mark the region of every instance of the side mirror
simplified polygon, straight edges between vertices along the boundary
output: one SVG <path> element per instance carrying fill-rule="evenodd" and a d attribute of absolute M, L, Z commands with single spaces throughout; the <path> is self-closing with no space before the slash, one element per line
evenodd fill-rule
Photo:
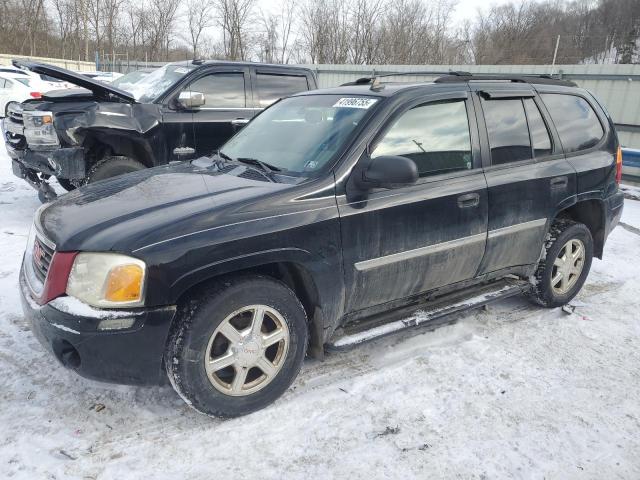
<path fill-rule="evenodd" d="M 179 95 L 178 100 L 178 104 L 182 107 L 188 109 L 195 109 L 205 105 L 205 98 L 203 93 L 190 91 L 182 91 Z"/>
<path fill-rule="evenodd" d="M 367 190 L 373 188 L 395 188 L 415 184 L 419 176 L 417 167 L 414 161 L 406 157 L 400 156 L 380 156 L 371 160 L 368 167 L 362 172 L 362 179 L 358 181 L 360 187 Z"/>

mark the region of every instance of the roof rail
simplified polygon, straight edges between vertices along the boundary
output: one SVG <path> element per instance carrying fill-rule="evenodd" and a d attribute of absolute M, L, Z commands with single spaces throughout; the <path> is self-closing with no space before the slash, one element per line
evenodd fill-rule
<path fill-rule="evenodd" d="M 410 76 L 425 75 L 434 76 L 438 75 L 447 76 L 468 76 L 472 74 L 468 72 L 458 71 L 409 71 L 405 72 L 400 72 L 380 74 L 369 77 L 363 77 L 351 82 L 349 82 L 339 85 L 343 86 L 366 85 L 371 84 L 371 89 L 378 89 L 383 88 L 378 79 L 386 77 L 412 75 Z"/>
<path fill-rule="evenodd" d="M 526 74 L 518 75 L 496 74 L 475 74 L 464 71 L 450 71 L 446 72 L 438 71 L 412 71 L 408 72 L 387 73 L 368 77 L 363 77 L 351 82 L 344 83 L 340 86 L 371 85 L 372 90 L 385 88 L 378 79 L 386 77 L 410 75 L 430 75 L 428 76 L 442 75 L 434 80 L 435 83 L 450 83 L 476 81 L 505 81 L 534 84 L 545 84 L 572 87 L 577 87 L 577 84 L 571 81 L 554 78 L 549 75 L 538 75 Z"/>
<path fill-rule="evenodd" d="M 539 84 L 545 84 L 572 87 L 577 87 L 576 82 L 554 78 L 549 75 L 531 75 L 527 74 L 517 75 L 493 74 L 479 74 L 475 75 L 470 73 L 466 75 L 445 75 L 434 80 L 435 83 L 450 83 L 476 81 L 507 81 L 520 83 Z"/>

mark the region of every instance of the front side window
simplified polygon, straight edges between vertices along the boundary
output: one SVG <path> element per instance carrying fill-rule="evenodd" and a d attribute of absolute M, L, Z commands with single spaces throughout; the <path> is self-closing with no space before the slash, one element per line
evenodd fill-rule
<path fill-rule="evenodd" d="M 550 155 L 552 151 L 551 139 L 547 128 L 543 118 L 534 100 L 530 98 L 525 98 L 524 102 L 529 128 L 531 135 L 535 157 L 540 157 Z"/>
<path fill-rule="evenodd" d="M 246 106 L 244 73 L 214 73 L 201 78 L 193 82 L 188 88 L 193 92 L 198 92 L 204 94 L 205 102 L 203 108 L 242 108 Z"/>
<path fill-rule="evenodd" d="M 221 148 L 221 152 L 233 158 L 250 158 L 262 161 L 278 168 L 285 174 L 310 177 L 332 161 L 341 150 L 365 115 L 377 107 L 380 99 L 369 97 L 344 97 L 337 95 L 304 95 L 287 98 L 272 106 L 256 117 Z"/>
<path fill-rule="evenodd" d="M 532 153 L 528 127 L 523 104 L 521 99 L 500 99 L 498 100 L 483 100 L 483 109 L 490 146 L 492 165 L 498 165 L 532 158 Z"/>
<path fill-rule="evenodd" d="M 371 153 L 372 158 L 383 156 L 402 156 L 412 159 L 416 164 L 420 177 L 424 177 L 442 173 L 471 169 L 473 165 L 468 117 L 464 101 L 453 101 L 428 104 L 412 108 L 397 119 L 375 147 Z"/>
<path fill-rule="evenodd" d="M 264 108 L 270 105 L 280 99 L 291 95 L 297 93 L 308 90 L 308 84 L 305 76 L 278 75 L 272 74 L 267 74 L 257 73 L 257 87 L 260 107 Z"/>
<path fill-rule="evenodd" d="M 604 134 L 602 126 L 594 110 L 584 98 L 578 96 L 565 94 L 542 94 L 541 96 L 549 112 L 558 132 L 565 153 L 569 153 L 587 149 L 597 145 Z"/>

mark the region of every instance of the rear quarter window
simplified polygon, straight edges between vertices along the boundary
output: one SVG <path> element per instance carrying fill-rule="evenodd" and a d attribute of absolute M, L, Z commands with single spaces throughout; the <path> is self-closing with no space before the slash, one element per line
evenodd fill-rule
<path fill-rule="evenodd" d="M 597 145 L 604 135 L 604 129 L 591 105 L 583 98 L 575 95 L 561 94 L 542 94 L 541 97 L 547 108 L 557 129 L 565 153 L 570 153 L 588 149 Z"/>

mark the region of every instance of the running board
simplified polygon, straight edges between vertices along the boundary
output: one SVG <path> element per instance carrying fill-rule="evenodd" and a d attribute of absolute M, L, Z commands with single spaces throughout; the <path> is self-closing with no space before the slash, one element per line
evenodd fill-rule
<path fill-rule="evenodd" d="M 328 351 L 344 350 L 367 342 L 405 330 L 422 326 L 432 327 L 451 322 L 450 316 L 459 313 L 470 310 L 507 298 L 524 293 L 531 287 L 527 281 L 508 278 L 485 285 L 456 292 L 419 306 L 414 305 L 350 324 L 338 329 L 332 339 L 325 345 Z"/>

